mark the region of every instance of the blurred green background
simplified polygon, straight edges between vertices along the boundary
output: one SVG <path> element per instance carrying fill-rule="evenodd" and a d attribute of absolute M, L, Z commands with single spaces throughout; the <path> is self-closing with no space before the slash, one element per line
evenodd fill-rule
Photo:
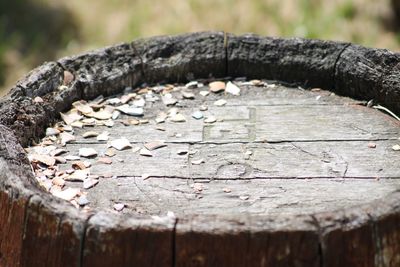
<path fill-rule="evenodd" d="M 185 0 L 70 0 L 66 1 L 48 0 L 0 0 L 0 91 L 4 94 L 8 88 L 32 68 L 46 61 L 100 47 L 141 37 L 165 34 L 172 34 L 204 30 L 222 30 L 234 33 L 254 32 L 262 35 L 277 36 L 290 36 L 349 41 L 367 46 L 391 49 L 396 51 L 400 49 L 400 36 L 396 21 L 394 6 L 398 0 L 279 0 Z"/>

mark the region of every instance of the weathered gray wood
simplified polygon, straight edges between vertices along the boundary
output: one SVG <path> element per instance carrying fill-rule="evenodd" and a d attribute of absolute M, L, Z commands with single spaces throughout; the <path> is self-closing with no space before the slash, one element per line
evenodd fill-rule
<path fill-rule="evenodd" d="M 91 206 L 112 211 L 114 203 L 125 203 L 127 206 L 123 213 L 150 215 L 163 215 L 168 211 L 173 211 L 179 218 L 204 215 L 217 215 L 232 216 L 243 214 L 250 215 L 267 215 L 275 216 L 286 215 L 290 216 L 309 215 L 324 212 L 329 212 L 376 201 L 400 189 L 400 184 L 398 180 L 352 179 L 292 179 L 288 180 L 276 179 L 230 180 L 201 180 L 162 178 L 150 178 L 145 180 L 141 177 L 120 177 L 114 178 L 100 179 L 99 185 L 88 191 L 88 198 L 91 202 Z M 199 191 L 193 185 L 198 182 L 203 190 Z M 79 187 L 80 183 L 75 183 L 74 187 Z M 249 198 L 244 200 L 240 198 L 245 196 Z M 231 192 L 223 192 L 227 189 Z"/>
<path fill-rule="evenodd" d="M 105 127 L 96 128 L 97 131 L 109 131 L 112 139 L 122 135 L 128 138 L 133 142 L 143 142 L 151 140 L 163 140 L 176 143 L 199 142 L 205 143 L 248 142 L 266 142 L 329 140 L 344 141 L 358 140 L 397 139 L 399 122 L 387 116 L 383 116 L 379 111 L 350 103 L 336 104 L 335 95 L 330 102 L 331 97 L 321 98 L 316 101 L 317 94 L 307 92 L 295 93 L 300 90 L 280 88 L 284 92 L 290 90 L 294 92 L 271 97 L 271 89 L 252 88 L 247 91 L 257 91 L 256 95 L 249 94 L 249 98 L 247 102 L 247 92 L 243 92 L 242 98 L 223 96 L 227 101 L 226 107 L 215 107 L 213 104 L 216 99 L 215 95 L 192 103 L 188 101 L 182 103 L 181 113 L 187 118 L 188 123 L 175 123 L 167 122 L 163 124 L 155 124 L 154 119 L 160 111 L 166 111 L 170 109 L 159 102 L 146 108 L 144 119 L 150 119 L 149 124 L 133 126 L 124 126 L 120 123 L 116 123 L 112 130 Z M 191 114 L 203 103 L 210 107 L 203 115 L 213 115 L 224 121 L 214 124 L 206 124 L 191 118 Z M 82 138 L 82 134 L 91 129 L 86 127 L 82 129 L 76 129 L 77 143 L 90 143 L 94 140 Z M 244 96 L 246 100 L 246 106 L 239 102 Z M 302 99 L 307 94 L 305 105 L 297 102 L 303 103 Z M 120 116 L 121 122 L 129 116 Z M 165 131 L 158 131 L 157 127 L 165 128 Z M 181 133 L 181 137 L 176 137 L 173 133 Z"/>
<path fill-rule="evenodd" d="M 228 95 L 224 96 L 209 95 L 205 98 L 198 95 L 196 100 L 180 101 L 181 111 L 187 119 L 188 123 L 174 123 L 168 122 L 158 125 L 153 122 L 160 111 L 166 111 L 170 108 L 159 102 L 146 106 L 144 119 L 150 119 L 150 125 L 124 126 L 119 122 L 113 127 L 112 131 L 106 127 L 100 127 L 97 131 L 109 131 L 112 139 L 118 136 L 129 137 L 132 142 L 143 142 L 147 140 L 165 140 L 171 142 L 215 142 L 219 143 L 230 142 L 239 142 L 266 141 L 270 142 L 320 140 L 369 140 L 389 138 L 397 138 L 397 122 L 388 117 L 383 117 L 381 112 L 371 109 L 364 108 L 351 101 L 339 100 L 337 96 L 328 96 L 324 92 L 314 93 L 281 87 L 277 89 L 251 87 L 244 89 L 241 98 L 233 97 Z M 225 122 L 207 125 L 190 117 L 202 104 L 209 106 L 209 110 L 202 113 L 206 115 L 214 115 Z M 93 140 L 83 138 L 82 134 L 91 128 L 76 129 L 77 143 L 89 143 Z M 213 102 L 222 97 L 228 101 L 225 107 L 215 107 Z M 180 133 L 183 137 L 176 138 L 173 133 Z M 121 115 L 120 122 L 130 117 Z M 159 131 L 156 127 L 163 127 L 166 131 Z M 246 98 L 246 107 L 243 104 L 242 98 Z M 296 125 L 295 131 L 293 131 L 293 125 Z"/>
<path fill-rule="evenodd" d="M 399 178 L 398 166 L 392 163 L 400 161 L 400 156 L 398 152 L 391 150 L 396 141 L 376 141 L 376 149 L 368 148 L 369 141 L 358 141 L 356 142 L 293 142 L 278 144 L 248 143 L 220 144 L 170 144 L 166 147 L 153 151 L 153 157 L 141 156 L 136 147 L 143 147 L 143 143 L 135 144 L 135 150 L 130 149 L 119 152 L 112 158 L 113 163 L 109 165 L 98 163 L 96 159 L 88 159 L 92 164 L 92 174 L 108 177 L 113 175 L 120 176 L 132 176 L 139 177 L 143 175 L 148 175 L 156 177 L 171 177 L 201 179 L 243 179 L 266 178 L 387 178 Z M 67 146 L 70 155 L 77 155 L 80 147 L 93 147 L 100 155 L 104 154 L 107 148 L 106 144 L 92 144 L 88 145 L 71 145 Z M 197 152 L 191 156 L 177 154 L 182 150 Z M 71 169 L 71 162 L 64 165 L 60 165 L 62 169 Z M 204 163 L 193 166 L 193 162 L 203 158 Z M 245 151 L 252 151 L 251 157 L 246 159 Z M 146 141 L 153 141 L 151 138 Z"/>

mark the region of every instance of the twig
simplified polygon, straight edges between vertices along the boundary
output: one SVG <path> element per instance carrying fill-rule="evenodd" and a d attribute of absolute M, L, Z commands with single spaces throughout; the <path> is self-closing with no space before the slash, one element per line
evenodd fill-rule
<path fill-rule="evenodd" d="M 376 105 L 372 107 L 375 109 L 382 110 L 384 111 L 393 117 L 397 120 L 400 121 L 400 118 L 398 116 L 388 109 L 380 105 Z"/>

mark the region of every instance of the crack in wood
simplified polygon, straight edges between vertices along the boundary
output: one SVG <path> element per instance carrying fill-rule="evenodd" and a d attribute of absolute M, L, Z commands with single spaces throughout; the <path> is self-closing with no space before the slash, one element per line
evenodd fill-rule
<path fill-rule="evenodd" d="M 166 210 L 168 209 L 165 209 L 152 199 L 145 190 L 142 189 L 136 182 L 136 178 L 134 178 L 134 183 L 135 185 L 138 189 L 150 202 L 151 203 L 155 205 L 159 210 L 159 212 L 161 212 Z"/>
<path fill-rule="evenodd" d="M 332 176 L 295 176 L 291 177 L 285 176 L 256 176 L 248 178 L 244 177 L 235 178 L 229 177 L 208 178 L 202 177 L 190 177 L 178 176 L 156 175 L 153 175 L 145 180 L 156 179 L 165 179 L 190 180 L 197 181 L 195 182 L 202 181 L 240 181 L 263 180 L 310 180 L 315 179 L 324 180 L 322 179 L 331 180 L 336 180 L 340 179 L 341 181 L 352 180 L 350 179 L 359 180 L 377 180 L 377 177 L 371 176 L 348 176 L 344 177 Z M 380 176 L 379 179 L 395 180 L 400 179 L 400 176 Z M 130 178 L 143 179 L 139 176 L 119 175 L 114 179 L 123 178 Z M 343 180 L 341 179 L 346 178 Z"/>
<path fill-rule="evenodd" d="M 92 213 L 94 214 L 89 214 L 83 224 L 83 229 L 82 234 L 80 238 L 80 242 L 79 247 L 80 245 L 79 254 L 79 261 L 78 265 L 79 267 L 83 267 L 84 265 L 85 251 L 86 243 L 86 239 L 88 228 L 89 223 L 90 219 L 96 214 Z"/>

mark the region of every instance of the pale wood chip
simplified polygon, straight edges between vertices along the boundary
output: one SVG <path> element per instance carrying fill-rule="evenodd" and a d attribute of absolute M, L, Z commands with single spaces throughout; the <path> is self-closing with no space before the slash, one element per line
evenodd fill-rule
<path fill-rule="evenodd" d="M 209 87 L 211 92 L 216 93 L 217 93 L 221 92 L 225 90 L 225 83 L 221 81 L 216 81 L 209 83 Z"/>
<path fill-rule="evenodd" d="M 78 188 L 68 188 L 62 191 L 54 192 L 53 195 L 60 198 L 65 200 L 70 201 L 74 198 L 79 194 L 81 193 L 80 189 Z"/>
<path fill-rule="evenodd" d="M 122 150 L 124 149 L 131 148 L 132 146 L 129 141 L 128 139 L 124 138 L 119 138 L 121 139 L 116 139 L 111 141 L 110 144 L 111 147 L 113 147 L 118 150 Z"/>
<path fill-rule="evenodd" d="M 93 157 L 97 156 L 97 151 L 95 149 L 91 148 L 80 148 L 79 151 L 79 156 L 89 158 L 89 157 Z"/>
<path fill-rule="evenodd" d="M 149 150 L 150 151 L 161 148 L 167 146 L 167 144 L 166 144 L 162 141 L 152 141 L 154 142 L 149 142 L 144 144 L 145 148 Z"/>

